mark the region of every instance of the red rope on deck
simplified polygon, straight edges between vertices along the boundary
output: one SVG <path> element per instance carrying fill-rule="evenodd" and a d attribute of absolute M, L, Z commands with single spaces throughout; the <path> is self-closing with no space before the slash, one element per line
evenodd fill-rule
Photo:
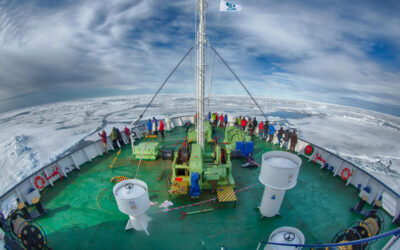
<path fill-rule="evenodd" d="M 255 165 L 259 167 L 261 167 L 258 163 L 253 160 L 249 158 L 248 160 L 254 164 Z"/>

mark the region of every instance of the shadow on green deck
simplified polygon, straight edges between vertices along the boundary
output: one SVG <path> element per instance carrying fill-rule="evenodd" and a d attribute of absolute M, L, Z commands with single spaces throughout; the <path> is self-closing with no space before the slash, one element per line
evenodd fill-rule
<path fill-rule="evenodd" d="M 339 178 L 309 162 L 302 156 L 303 162 L 296 187 L 286 192 L 280 211 L 280 216 L 262 219 L 257 207 L 261 200 L 264 186 L 260 184 L 250 189 L 236 194 L 238 199 L 236 206 L 221 206 L 217 201 L 181 210 L 188 212 L 214 207 L 216 211 L 186 216 L 182 221 L 180 211 L 161 212 L 157 205 L 147 212 L 152 218 L 148 228 L 150 236 L 146 235 L 143 231 L 125 230 L 128 216 L 119 212 L 112 191 L 113 184 L 109 183 L 112 177 L 122 175 L 134 178 L 138 162 L 132 158 L 130 147 L 126 145 L 117 160 L 114 169 L 109 168 L 116 153 L 112 151 L 107 155 L 99 156 L 81 167 L 81 171 L 75 171 L 62 181 L 58 181 L 55 186 L 44 191 L 42 200 L 48 212 L 47 216 L 37 220 L 44 228 L 48 236 L 49 245 L 55 249 L 217 249 L 224 246 L 230 249 L 255 249 L 259 240 L 267 240 L 272 231 L 281 226 L 292 226 L 300 229 L 306 237 L 306 243 L 325 243 L 330 241 L 337 231 L 345 228 L 355 221 L 360 220 L 361 216 L 347 210 L 358 202 L 358 191 L 353 187 L 346 187 L 344 182 Z M 142 162 L 137 178 L 146 182 L 149 188 L 151 200 L 161 203 L 170 198 L 167 192 L 168 183 L 165 177 L 170 175 L 171 161 L 167 162 L 167 173 L 161 181 L 157 180 L 164 165 L 164 160 Z M 240 167 L 241 161 L 233 160 L 233 172 L 236 183 L 236 190 L 258 182 L 259 168 L 245 169 Z M 184 139 L 184 128 L 177 128 L 172 132 L 167 134 L 163 147 L 176 148 L 176 142 Z M 267 151 L 281 149 L 255 138 L 255 160 L 260 163 L 262 154 Z M 173 198 L 174 206 L 184 205 L 215 197 L 215 194 L 204 191 L 199 200 L 186 197 Z M 388 239 L 383 239 L 372 245 L 371 249 L 381 249 Z M 394 228 L 385 212 L 385 232 Z M 218 128 L 216 136 L 223 137 L 222 131 Z"/>

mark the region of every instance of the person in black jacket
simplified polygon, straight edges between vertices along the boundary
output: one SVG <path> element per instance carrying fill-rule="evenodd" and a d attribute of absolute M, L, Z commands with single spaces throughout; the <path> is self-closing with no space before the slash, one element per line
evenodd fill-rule
<path fill-rule="evenodd" d="M 269 122 L 270 121 L 266 120 L 263 126 L 264 132 L 264 139 L 267 139 L 269 134 Z"/>
<path fill-rule="evenodd" d="M 118 140 L 118 136 L 116 135 L 118 135 L 116 131 L 116 129 L 117 128 L 113 127 L 111 132 L 110 134 L 113 144 L 113 146 L 114 150 L 119 149 L 117 141 Z"/>
<path fill-rule="evenodd" d="M 283 126 L 282 128 L 281 126 L 277 134 L 278 138 L 278 145 L 282 144 L 281 143 L 281 141 L 284 131 L 283 130 Z"/>
<path fill-rule="evenodd" d="M 288 148 L 288 144 L 290 137 L 290 132 L 287 128 L 284 133 L 283 139 L 284 143 L 283 144 L 283 149 L 284 147 L 286 151 Z"/>
<path fill-rule="evenodd" d="M 123 142 L 122 136 L 118 128 L 116 128 L 117 139 L 121 147 L 125 145 L 124 140 Z"/>
<path fill-rule="evenodd" d="M 253 122 L 253 127 L 250 133 L 251 134 L 253 134 L 254 130 L 257 128 L 258 124 L 257 119 L 256 121 L 256 117 L 254 117 L 253 121 L 252 124 Z"/>
<path fill-rule="evenodd" d="M 297 143 L 297 136 L 295 128 L 293 132 L 290 136 L 290 152 L 291 150 L 294 154 L 295 150 L 295 147 Z"/>

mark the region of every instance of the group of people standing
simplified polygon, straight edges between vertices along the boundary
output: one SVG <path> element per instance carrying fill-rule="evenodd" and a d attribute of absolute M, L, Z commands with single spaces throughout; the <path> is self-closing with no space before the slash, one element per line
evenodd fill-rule
<path fill-rule="evenodd" d="M 159 132 L 161 136 L 163 138 L 165 138 L 164 129 L 164 124 L 162 120 L 158 121 L 154 116 L 153 119 L 149 119 L 146 125 L 147 127 L 147 134 L 150 135 L 158 135 Z"/>
<path fill-rule="evenodd" d="M 158 135 L 159 132 L 161 136 L 163 138 L 165 137 L 164 130 L 164 124 L 162 120 L 158 122 L 156 118 L 154 116 L 153 119 L 149 119 L 147 123 L 148 134 Z M 123 146 L 125 145 L 123 138 L 119 129 L 115 127 L 113 127 L 110 133 L 111 141 L 112 139 L 113 147 L 114 149 L 118 149 Z M 108 153 L 107 140 L 107 134 L 104 129 L 102 132 L 97 134 L 99 135 L 101 139 L 106 153 Z M 126 125 L 124 128 L 124 132 L 130 144 L 131 141 L 130 136 L 130 130 Z"/>
<path fill-rule="evenodd" d="M 239 116 L 236 121 L 236 123 L 237 127 L 244 131 L 246 131 L 251 135 L 253 135 L 258 125 L 260 129 L 260 125 L 261 127 L 260 132 L 264 132 L 263 127 L 264 129 L 263 122 L 262 123 L 261 121 L 259 125 L 255 116 L 253 120 L 250 118 L 248 118 Z M 260 137 L 261 139 L 261 136 Z"/>
<path fill-rule="evenodd" d="M 256 129 L 258 126 L 258 134 L 261 140 L 266 140 L 271 143 L 272 142 L 276 133 L 278 140 L 278 144 L 287 150 L 289 145 L 290 140 L 290 146 L 289 150 L 294 152 L 297 141 L 297 136 L 295 128 L 292 133 L 289 129 L 284 130 L 282 126 L 277 132 L 273 122 L 269 122 L 267 119 L 264 123 L 262 120 L 259 124 L 255 116 L 252 120 L 249 116 L 248 118 L 239 116 L 236 122 L 237 127 L 244 131 L 247 131 L 249 135 L 255 134 Z"/>
<path fill-rule="evenodd" d="M 277 132 L 273 122 L 265 121 L 258 122 L 255 116 L 253 119 L 239 116 L 236 121 L 237 127 L 244 131 L 247 131 L 249 135 L 254 135 L 257 127 L 259 139 L 266 140 L 271 143 L 272 142 L 276 133 L 278 144 L 287 150 L 290 142 L 289 150 L 293 152 L 295 151 L 295 147 L 297 143 L 297 136 L 295 128 L 292 133 L 289 129 L 284 130 L 282 126 Z M 165 138 L 164 129 L 164 123 L 162 120 L 158 121 L 154 116 L 153 119 L 149 119 L 146 125 L 148 135 L 156 135 L 160 134 L 162 138 Z M 217 112 L 213 113 L 209 112 L 206 118 L 213 126 L 227 127 L 228 122 L 228 118 L 227 114 L 218 114 Z M 110 134 L 114 149 L 119 149 L 119 147 L 125 145 L 120 132 L 118 128 L 113 127 Z M 104 129 L 101 133 L 97 133 L 101 138 L 106 153 L 108 153 L 107 142 L 107 134 Z M 125 125 L 124 132 L 130 143 L 130 130 Z"/>
<path fill-rule="evenodd" d="M 227 114 L 224 115 L 223 113 L 219 114 L 216 112 L 212 113 L 210 111 L 206 117 L 207 121 L 209 121 L 211 125 L 222 127 L 226 127 L 228 123 L 228 118 Z"/>
<path fill-rule="evenodd" d="M 125 145 L 121 133 L 119 129 L 115 127 L 113 127 L 111 132 L 110 135 L 113 144 L 113 148 L 116 149 L 118 149 L 123 146 Z M 98 133 L 102 141 L 105 151 L 105 153 L 108 153 L 107 140 L 107 134 L 104 129 L 103 129 L 101 133 Z M 125 126 L 124 128 L 124 132 L 130 143 L 130 129 Z"/>

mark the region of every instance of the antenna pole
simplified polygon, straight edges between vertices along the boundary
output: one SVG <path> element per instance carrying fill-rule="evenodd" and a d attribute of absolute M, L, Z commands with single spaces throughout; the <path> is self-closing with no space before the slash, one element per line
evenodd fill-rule
<path fill-rule="evenodd" d="M 205 15 L 205 9 L 206 7 L 205 0 L 199 0 L 198 6 L 199 10 L 199 24 L 197 33 L 196 37 L 197 61 L 197 80 L 196 103 L 196 124 L 197 138 L 197 142 L 204 150 L 204 103 L 205 81 L 205 63 L 204 48 L 206 43 L 205 34 L 205 22 L 206 24 Z"/>

